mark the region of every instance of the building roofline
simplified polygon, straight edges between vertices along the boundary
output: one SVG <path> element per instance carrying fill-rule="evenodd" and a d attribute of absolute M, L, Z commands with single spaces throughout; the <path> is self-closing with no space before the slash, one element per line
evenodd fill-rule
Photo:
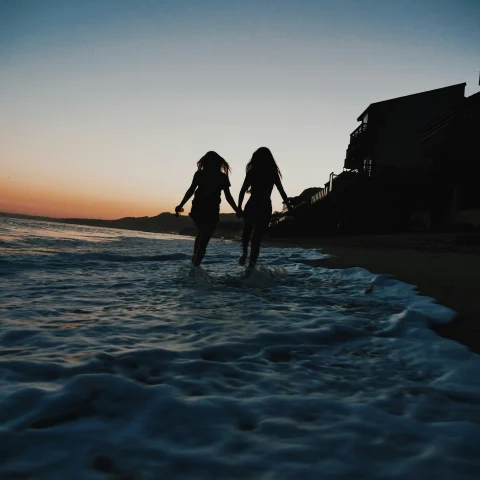
<path fill-rule="evenodd" d="M 361 121 L 363 117 L 372 106 L 400 100 L 418 95 L 429 93 L 437 92 L 442 90 L 461 87 L 466 88 L 464 87 L 468 84 L 465 82 L 461 83 L 448 86 L 430 90 L 407 95 L 386 100 L 372 103 L 361 113 L 357 119 L 357 121 Z"/>

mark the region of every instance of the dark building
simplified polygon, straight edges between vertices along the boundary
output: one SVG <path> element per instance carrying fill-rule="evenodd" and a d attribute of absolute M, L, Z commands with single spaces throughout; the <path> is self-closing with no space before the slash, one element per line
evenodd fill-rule
<path fill-rule="evenodd" d="M 397 169 L 417 169 L 426 167 L 426 161 L 420 143 L 419 130 L 426 124 L 445 112 L 457 106 L 463 100 L 466 83 L 463 83 L 438 89 L 382 101 L 370 104 L 360 115 L 357 120 L 361 122 L 360 126 L 351 134 L 344 164 L 345 169 L 358 171 L 370 176 L 386 173 L 398 173 Z"/>
<path fill-rule="evenodd" d="M 469 224 L 480 226 L 480 92 L 464 99 L 453 108 L 448 110 L 420 130 L 421 140 L 421 145 L 427 164 L 427 182 L 425 192 L 424 207 L 432 228 L 443 228 L 457 224 Z"/>
<path fill-rule="evenodd" d="M 420 129 L 443 113 L 456 107 L 463 101 L 466 83 L 441 88 L 387 100 L 370 104 L 356 119 L 362 123 L 351 133 L 344 163 L 344 172 L 335 178 L 330 192 L 333 196 L 336 222 L 337 231 L 376 232 L 409 231 L 412 227 L 412 215 L 425 209 L 425 195 L 429 165 L 422 146 Z M 344 178 L 347 172 L 355 175 Z"/>
<path fill-rule="evenodd" d="M 361 124 L 351 133 L 343 170 L 339 175 L 331 174 L 329 182 L 311 197 L 310 201 L 303 201 L 287 217 L 277 216 L 272 223 L 272 233 L 291 235 L 313 235 L 344 232 L 382 232 L 411 230 L 413 226 L 412 220 L 417 213 L 435 209 L 437 217 L 444 219 L 446 206 L 453 197 L 465 207 L 476 203 L 468 175 L 458 173 L 459 181 L 449 183 L 447 169 L 458 171 L 461 164 L 464 169 L 476 172 L 480 165 L 476 135 L 478 131 L 478 95 L 471 99 L 465 99 L 465 82 L 456 85 L 373 103 L 368 106 L 357 119 Z M 443 125 L 445 113 L 455 112 L 457 120 L 448 127 L 436 128 L 438 122 Z M 476 166 L 471 167 L 472 157 L 467 155 L 467 150 L 475 150 Z M 425 136 L 425 125 L 432 125 L 428 142 Z M 442 221 L 432 223 L 440 228 L 446 223 Z M 471 119 L 466 122 L 459 119 L 467 117 Z"/>

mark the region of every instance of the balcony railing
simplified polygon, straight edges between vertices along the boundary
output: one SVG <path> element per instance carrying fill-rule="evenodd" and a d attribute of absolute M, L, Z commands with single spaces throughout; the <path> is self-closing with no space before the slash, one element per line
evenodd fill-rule
<path fill-rule="evenodd" d="M 310 198 L 310 203 L 313 204 L 321 200 L 327 196 L 332 192 L 334 183 L 334 178 L 338 176 L 333 171 L 330 175 L 329 181 L 325 186 L 325 187 L 315 194 Z"/>
<path fill-rule="evenodd" d="M 357 137 L 363 133 L 367 130 L 367 124 L 365 123 L 363 123 L 359 125 L 350 135 L 351 140 Z"/>
<path fill-rule="evenodd" d="M 321 189 L 321 190 L 311 197 L 311 203 L 313 204 L 321 200 L 326 197 L 329 193 L 330 191 L 328 186 Z"/>
<path fill-rule="evenodd" d="M 350 135 L 350 142 L 347 149 L 344 167 L 350 169 L 361 168 L 363 161 L 371 152 L 371 132 L 368 128 L 367 124 L 360 124 Z"/>

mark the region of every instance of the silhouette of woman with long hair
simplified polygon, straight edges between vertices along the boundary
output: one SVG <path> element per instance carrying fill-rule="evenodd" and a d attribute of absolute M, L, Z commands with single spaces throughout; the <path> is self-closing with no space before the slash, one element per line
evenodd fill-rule
<path fill-rule="evenodd" d="M 281 182 L 282 175 L 279 169 L 270 150 L 265 147 L 261 147 L 253 153 L 252 157 L 246 168 L 246 176 L 240 192 L 238 204 L 240 209 L 246 192 L 251 194 L 243 212 L 244 224 L 242 238 L 243 253 L 239 259 L 239 265 L 244 266 L 248 255 L 248 247 L 251 237 L 251 250 L 248 268 L 253 268 L 257 261 L 260 250 L 260 245 L 264 235 L 267 231 L 272 213 L 271 195 L 274 184 L 276 186 L 284 202 L 290 211 L 290 204 Z"/>
<path fill-rule="evenodd" d="M 193 180 L 182 201 L 174 210 L 178 214 L 183 211 L 184 204 L 194 195 L 190 216 L 198 229 L 198 233 L 195 239 L 192 261 L 194 266 L 199 266 L 204 256 L 209 242 L 214 232 L 219 219 L 219 211 L 221 200 L 221 192 L 223 191 L 226 199 L 239 217 L 242 211 L 237 207 L 229 189 L 230 185 L 228 176 L 230 168 L 227 162 L 219 155 L 213 151 L 208 151 L 197 163 L 198 170 L 194 175 Z"/>

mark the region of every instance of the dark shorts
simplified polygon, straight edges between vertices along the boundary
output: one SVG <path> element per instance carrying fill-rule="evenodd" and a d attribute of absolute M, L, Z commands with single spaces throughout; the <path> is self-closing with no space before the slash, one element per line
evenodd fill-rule
<path fill-rule="evenodd" d="M 209 207 L 202 207 L 193 206 L 191 211 L 190 216 L 194 222 L 198 226 L 204 224 L 217 224 L 219 220 L 219 207 L 216 205 Z"/>
<path fill-rule="evenodd" d="M 264 198 L 258 199 L 251 197 L 245 206 L 244 211 L 244 219 L 249 222 L 254 224 L 259 223 L 267 223 L 270 221 L 272 213 L 272 206 L 270 198 Z"/>

